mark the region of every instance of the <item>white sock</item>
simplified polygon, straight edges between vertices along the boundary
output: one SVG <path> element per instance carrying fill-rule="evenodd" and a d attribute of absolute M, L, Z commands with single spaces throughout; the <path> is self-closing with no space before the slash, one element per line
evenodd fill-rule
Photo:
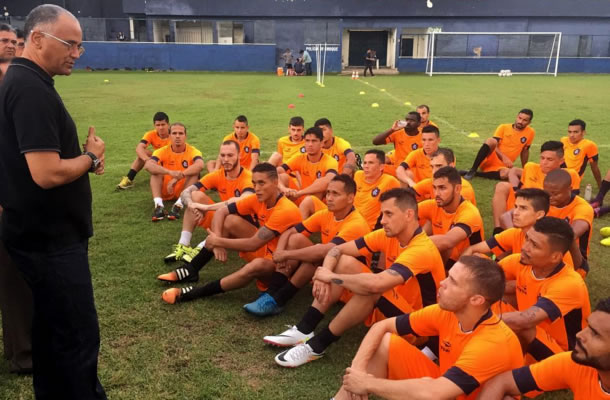
<path fill-rule="evenodd" d="M 179 207 L 182 208 L 183 208 L 183 204 L 181 198 L 177 198 L 179 199 L 174 203 L 174 205 Z"/>
<path fill-rule="evenodd" d="M 164 207 L 164 205 L 161 197 L 157 197 L 153 198 L 155 206 L 155 207 L 159 206 Z"/>
<path fill-rule="evenodd" d="M 437 357 L 426 345 L 421 351 L 426 357 L 433 361 L 434 361 L 438 358 Z"/>
<path fill-rule="evenodd" d="M 206 241 L 204 239 L 203 241 L 199 243 L 196 247 L 196 248 L 203 249 L 205 246 Z"/>
<path fill-rule="evenodd" d="M 190 246 L 190 242 L 192 237 L 192 232 L 186 231 L 182 231 L 181 234 L 179 241 L 179 244 L 181 244 L 185 246 Z"/>

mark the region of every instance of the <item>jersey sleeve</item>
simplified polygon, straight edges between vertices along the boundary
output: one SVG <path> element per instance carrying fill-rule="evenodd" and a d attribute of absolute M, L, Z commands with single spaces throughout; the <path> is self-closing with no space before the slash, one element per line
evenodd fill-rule
<path fill-rule="evenodd" d="M 348 154 L 353 152 L 351 145 L 347 140 L 341 138 L 340 142 L 338 143 L 340 144 L 339 149 L 342 154 L 346 156 Z"/>
<path fill-rule="evenodd" d="M 377 252 L 383 251 L 385 247 L 384 245 L 387 238 L 382 228 L 362 236 L 354 241 L 361 255 L 367 256 Z"/>
<path fill-rule="evenodd" d="M 389 269 L 396 271 L 403 279 L 406 282 L 412 277 L 422 272 L 429 270 L 432 266 L 423 264 L 421 261 L 426 259 L 427 255 L 419 254 L 418 250 L 407 248 L 399 255 Z"/>
<path fill-rule="evenodd" d="M 271 230 L 277 235 L 279 235 L 288 229 L 302 221 L 300 211 L 291 201 L 286 199 L 286 201 L 281 204 L 276 204 L 274 211 L 266 222 L 264 226 Z M 248 198 L 252 197 L 256 198 L 256 196 L 249 196 Z"/>
<path fill-rule="evenodd" d="M 281 137 L 277 142 L 277 152 L 283 156 L 283 147 Z"/>
<path fill-rule="evenodd" d="M 598 152 L 598 147 L 595 142 L 590 141 L 587 145 L 585 152 L 589 160 L 592 160 L 597 162 L 599 157 Z"/>
<path fill-rule="evenodd" d="M 257 137 L 253 137 L 252 141 L 251 142 L 251 153 L 255 153 L 260 154 L 260 139 Z"/>
<path fill-rule="evenodd" d="M 403 336 L 409 334 L 417 336 L 437 336 L 439 333 L 439 325 L 448 321 L 445 314 L 438 305 L 431 305 L 417 311 L 397 317 L 396 322 L 396 327 L 398 335 Z"/>
<path fill-rule="evenodd" d="M 162 148 L 155 150 L 150 158 L 158 164 L 162 165 L 163 163 L 163 156 L 165 147 L 162 147 Z"/>
<path fill-rule="evenodd" d="M 335 157 L 327 156 L 325 166 L 326 164 L 326 168 L 325 175 L 331 173 L 338 174 L 338 161 L 333 158 Z"/>
<path fill-rule="evenodd" d="M 534 163 L 530 162 L 527 162 L 523 168 L 522 175 L 520 181 L 521 185 L 525 184 L 527 174 L 532 173 L 533 173 L 532 167 L 534 166 Z"/>
<path fill-rule="evenodd" d="M 228 206 L 229 213 L 234 214 L 238 214 L 244 216 L 248 215 L 252 215 L 256 213 L 256 206 L 258 202 L 256 196 L 249 196 L 232 203 L 231 202 Z"/>
<path fill-rule="evenodd" d="M 401 131 L 399 130 L 392 133 L 387 137 L 386 138 L 385 142 L 386 144 L 395 142 L 397 134 Z"/>
<path fill-rule="evenodd" d="M 476 211 L 476 207 L 466 207 L 468 208 L 463 208 L 454 221 L 454 224 L 452 228 L 457 227 L 465 231 L 469 238 L 474 232 L 479 232 L 482 228 L 482 220 L 480 216 Z"/>
<path fill-rule="evenodd" d="M 529 134 L 527 140 L 527 141 L 524 146 L 525 148 L 529 148 L 532 144 L 535 137 L 535 132 L 534 128 L 530 127 L 528 127 L 529 129 Z"/>
<path fill-rule="evenodd" d="M 552 391 L 570 388 L 570 378 L 575 376 L 573 368 L 574 365 L 571 360 L 571 352 L 562 352 L 549 357 L 542 361 L 534 364 L 516 369 L 512 371 L 513 378 L 520 392 L 525 393 L 532 391 Z"/>
<path fill-rule="evenodd" d="M 193 163 L 198 160 L 198 159 L 203 160 L 203 157 L 201 151 L 193 147 L 192 150 L 191 155 L 191 159 L 192 163 Z"/>
<path fill-rule="evenodd" d="M 297 232 L 302 233 L 308 236 L 312 233 L 320 232 L 322 228 L 322 222 L 324 215 L 329 211 L 325 210 L 320 210 L 309 217 L 305 220 L 297 224 L 296 227 Z"/>
<path fill-rule="evenodd" d="M 282 166 L 286 172 L 293 171 L 300 171 L 301 169 L 301 163 L 302 157 L 297 156 L 293 156 L 282 165 Z"/>
<path fill-rule="evenodd" d="M 219 185 L 219 176 L 218 171 L 222 171 L 220 169 L 216 171 L 207 174 L 202 178 L 195 184 L 200 190 L 209 190 L 218 189 Z"/>
<path fill-rule="evenodd" d="M 142 143 L 146 145 L 147 147 L 150 143 L 151 145 L 153 141 L 152 135 L 156 133 L 153 131 L 149 131 L 145 133 L 140 141 L 140 143 Z"/>
<path fill-rule="evenodd" d="M 574 216 L 573 221 L 578 220 L 582 220 L 588 223 L 591 228 L 594 217 L 594 210 L 589 204 L 585 203 L 581 203 L 575 207 L 574 212 Z"/>
<path fill-rule="evenodd" d="M 486 240 L 486 242 L 491 251 L 497 256 L 507 252 L 512 252 L 513 246 L 513 240 L 512 242 L 513 234 L 513 228 L 510 228 L 499 233 Z"/>
<path fill-rule="evenodd" d="M 582 307 L 583 299 L 583 290 L 586 291 L 585 284 L 578 273 L 568 275 L 563 279 L 555 281 L 554 284 L 544 287 L 541 292 L 535 305 L 545 311 L 549 317 L 550 321 L 554 321 L 564 316 L 574 309 L 578 309 Z M 569 268 L 567 265 L 563 268 Z"/>
<path fill-rule="evenodd" d="M 433 212 L 435 205 L 435 200 L 426 200 L 418 203 L 418 213 L 419 223 L 421 227 L 428 221 L 433 219 Z"/>
<path fill-rule="evenodd" d="M 499 125 L 496 129 L 494 133 L 493 137 L 500 140 L 503 139 L 504 135 L 504 125 Z"/>
<path fill-rule="evenodd" d="M 519 261 L 520 259 L 520 253 L 516 253 L 508 256 L 504 258 L 498 263 L 504 271 L 505 275 L 507 281 L 512 280 L 516 280 L 520 269 L 522 266 Z"/>
<path fill-rule="evenodd" d="M 416 167 L 417 159 L 417 151 L 411 151 L 407 156 L 404 161 L 399 165 L 403 166 L 406 169 L 411 169 Z"/>
<path fill-rule="evenodd" d="M 349 221 L 343 224 L 339 230 L 336 235 L 331 241 L 337 245 L 346 242 L 357 239 L 360 237 L 365 235 L 370 232 L 368 225 L 364 219 L 364 218 L 360 216 Z M 353 213 L 358 213 L 358 211 L 354 210 Z"/>

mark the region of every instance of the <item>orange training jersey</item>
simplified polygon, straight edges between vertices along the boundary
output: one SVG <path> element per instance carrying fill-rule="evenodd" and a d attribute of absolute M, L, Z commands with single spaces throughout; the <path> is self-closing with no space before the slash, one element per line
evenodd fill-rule
<path fill-rule="evenodd" d="M 282 155 L 282 163 L 285 163 L 289 160 L 294 156 L 300 154 L 304 154 L 305 152 L 304 140 L 297 142 L 292 142 L 290 135 L 287 135 L 278 139 L 277 146 L 277 152 Z"/>
<path fill-rule="evenodd" d="M 221 201 L 225 201 L 233 197 L 240 197 L 245 191 L 254 192 L 252 181 L 252 174 L 250 170 L 240 167 L 240 173 L 236 179 L 228 179 L 225 171 L 223 167 L 211 173 L 206 174 L 199 182 L 195 183 L 199 190 L 203 191 L 210 190 L 214 190 L 218 192 Z"/>
<path fill-rule="evenodd" d="M 532 162 L 529 162 L 524 166 L 521 178 L 522 188 L 536 188 L 543 189 L 543 183 L 546 176 L 541 170 L 540 164 Z M 580 182 L 580 176 L 574 171 L 570 169 L 564 169 L 569 173 L 572 179 L 572 190 L 579 190 Z"/>
<path fill-rule="evenodd" d="M 419 227 L 406 247 L 398 256 L 394 262 L 389 268 L 399 273 L 404 279 L 404 284 L 394 288 L 394 291 L 401 295 L 416 310 L 429 305 L 436 304 L 437 300 L 437 292 L 441 282 L 445 277 L 445 270 L 442 258 L 437 248 L 424 231 Z"/>
<path fill-rule="evenodd" d="M 434 198 L 433 187 L 433 178 L 426 178 L 416 183 L 416 184 L 413 188 L 416 193 L 416 198 L 418 202 Z M 461 196 L 465 199 L 469 201 L 476 206 L 476 199 L 474 191 L 472 185 L 469 181 L 462 178 L 462 183 Z"/>
<path fill-rule="evenodd" d="M 397 317 L 396 322 L 396 328 L 398 335 L 415 334 L 419 336 L 439 336 L 439 368 L 441 374 L 461 388 L 465 395 L 457 398 L 475 399 L 478 394 L 478 390 L 486 381 L 503 372 L 512 370 L 523 365 L 523 359 L 520 342 L 513 331 L 490 310 L 478 321 L 473 330 L 467 332 L 463 331 L 455 314 L 441 309 L 438 305 L 432 305 L 415 312 Z"/>
<path fill-rule="evenodd" d="M 328 155 L 334 158 L 338 163 L 338 173 L 341 173 L 346 162 L 346 158 L 347 154 L 352 153 L 351 144 L 347 141 L 339 137 L 334 136 L 332 145 L 327 149 L 322 149 L 323 153 Z"/>
<path fill-rule="evenodd" d="M 408 245 L 402 247 L 397 238 L 388 238 L 383 229 L 378 229 L 367 234 L 360 238 L 356 239 L 355 243 L 359 250 L 360 254 L 366 257 L 370 257 L 374 253 L 379 252 L 383 252 L 385 256 L 385 268 L 389 268 L 395 261 L 400 253 L 406 249 Z"/>
<path fill-rule="evenodd" d="M 499 143 L 498 147 L 499 151 L 506 155 L 510 160 L 514 162 L 524 149 L 530 147 L 533 141 L 535 135 L 535 131 L 531 126 L 527 126 L 523 131 L 515 131 L 512 124 L 500 124 L 496 130 L 493 137 L 497 139 Z M 481 165 L 481 170 L 486 172 L 493 171 L 497 171 L 504 168 L 507 168 L 497 155 L 498 154 L 494 151 L 489 154 Z"/>
<path fill-rule="evenodd" d="M 516 280 L 516 297 L 519 311 L 523 311 L 533 306 L 543 309 L 549 318 L 537 325 L 543 329 L 552 337 L 563 350 L 573 350 L 575 342 L 576 334 L 587 325 L 586 321 L 590 313 L 589 295 L 586 285 L 581 276 L 570 267 L 561 262 L 548 277 L 540 279 L 535 276 L 531 266 L 520 264 L 520 253 L 515 253 L 501 260 L 499 264 L 504 269 L 507 281 Z M 531 352 L 536 359 L 544 357 L 538 357 Z"/>
<path fill-rule="evenodd" d="M 202 160 L 202 153 L 194 147 L 186 143 L 186 147 L 185 151 L 178 153 L 173 152 L 170 144 L 154 151 L 151 158 L 160 165 L 167 169 L 174 171 L 183 171 L 193 164 L 198 159 Z"/>
<path fill-rule="evenodd" d="M 554 355 L 540 362 L 514 370 L 512 372 L 515 382 L 521 393 L 526 393 L 530 391 L 542 391 L 546 392 L 565 389 L 570 389 L 573 393 L 573 400 L 610 400 L 610 394 L 603 391 L 600 384 L 598 371 L 592 367 L 579 364 L 573 361 L 571 356 L 573 352 L 564 352 Z"/>
<path fill-rule="evenodd" d="M 240 154 L 240 165 L 246 168 L 250 168 L 252 160 L 252 154 L 255 153 L 260 154 L 260 141 L 258 137 L 252 132 L 248 132 L 246 137 L 243 141 L 239 141 L 235 133 L 231 133 L 224 137 L 223 142 L 229 140 L 233 140 L 239 144 Z"/>
<path fill-rule="evenodd" d="M 581 177 L 583 176 L 586 169 L 587 164 L 591 161 L 597 162 L 599 157 L 597 145 L 592 141 L 587 139 L 583 139 L 576 144 L 572 144 L 567 136 L 560 139 L 564 146 L 564 158 L 566 167 L 576 172 Z"/>
<path fill-rule="evenodd" d="M 571 224 L 577 220 L 583 220 L 589 225 L 589 229 L 579 238 L 577 240 L 583 257 L 587 258 L 589 253 L 589 246 L 592 234 L 592 230 L 594 214 L 592 206 L 580 196 L 573 196 L 569 204 L 561 208 L 550 206 L 547 216 L 563 219 Z"/>
<path fill-rule="evenodd" d="M 256 196 L 249 196 L 228 205 L 229 213 L 244 216 L 252 216 L 254 220 L 254 225 L 258 228 L 265 226 L 275 234 L 275 238 L 267 243 L 267 249 L 272 253 L 276 248 L 279 237 L 284 231 L 301 222 L 302 218 L 298 206 L 281 194 L 273 207 L 267 208 L 266 204 L 258 201 Z"/>
<path fill-rule="evenodd" d="M 354 207 L 343 220 L 336 220 L 334 213 L 326 209 L 320 210 L 312 215 L 304 221 L 296 225 L 296 230 L 307 235 L 317 232 L 321 232 L 321 242 L 324 244 L 331 242 L 337 245 L 353 240 L 365 235 L 370 232 L 365 220 Z"/>
<path fill-rule="evenodd" d="M 455 227 L 462 229 L 466 232 L 467 238 L 455 246 L 450 255 L 450 261 L 455 262 L 466 248 L 482 241 L 484 236 L 483 231 L 483 222 L 478 209 L 470 202 L 463 199 L 454 213 L 447 213 L 443 208 L 438 206 L 434 200 L 427 200 L 419 203 L 418 208 L 419 223 L 422 227 L 426 221 L 431 221 L 433 235 L 443 235 Z"/>
<path fill-rule="evenodd" d="M 379 196 L 384 192 L 393 188 L 401 187 L 399 181 L 393 176 L 386 174 L 382 174 L 375 182 L 371 183 L 366 182 L 365 178 L 364 171 L 356 171 L 354 175 L 354 180 L 357 186 L 357 191 L 354 200 L 354 207 L 360 212 L 367 222 L 370 229 L 374 229 L 379 219 L 381 206 L 379 200 Z"/>
<path fill-rule="evenodd" d="M 409 170 L 414 174 L 414 179 L 416 183 L 424 179 L 428 178 L 432 178 L 432 168 L 430 164 L 430 160 L 423 149 L 418 149 L 409 153 L 405 159 L 400 165 Z"/>
<path fill-rule="evenodd" d="M 404 129 L 401 129 L 396 131 L 389 135 L 386 139 L 386 143 L 393 143 L 395 150 L 394 155 L 395 165 L 398 166 L 406 157 L 410 152 L 422 147 L 421 131 L 420 133 L 419 130 L 417 135 L 411 136 L 406 133 Z"/>
<path fill-rule="evenodd" d="M 153 129 L 145 133 L 140 142 L 145 144 L 147 146 L 150 144 L 155 150 L 170 144 L 169 134 L 167 138 L 163 139 L 159 136 L 157 132 Z"/>
<path fill-rule="evenodd" d="M 307 154 L 301 154 L 293 157 L 287 162 L 283 164 L 283 167 L 286 172 L 297 171 L 300 173 L 301 181 L 301 189 L 309 187 L 314 181 L 323 177 L 329 172 L 337 174 L 338 165 L 335 159 L 323 153 L 319 161 L 314 163 L 310 162 Z"/>

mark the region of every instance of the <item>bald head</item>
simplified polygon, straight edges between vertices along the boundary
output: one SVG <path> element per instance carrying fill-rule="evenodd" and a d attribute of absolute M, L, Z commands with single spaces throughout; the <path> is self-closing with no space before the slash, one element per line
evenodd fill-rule
<path fill-rule="evenodd" d="M 562 169 L 557 169 L 548 173 L 544 180 L 544 184 L 550 184 L 562 189 L 571 188 L 572 183 L 570 174 L 566 171 Z"/>
<path fill-rule="evenodd" d="M 32 31 L 37 29 L 44 30 L 50 30 L 50 27 L 57 23 L 60 16 L 66 16 L 76 20 L 75 16 L 67 10 L 59 6 L 52 4 L 43 4 L 32 9 L 26 18 L 24 30 L 26 41 L 28 40 Z"/>

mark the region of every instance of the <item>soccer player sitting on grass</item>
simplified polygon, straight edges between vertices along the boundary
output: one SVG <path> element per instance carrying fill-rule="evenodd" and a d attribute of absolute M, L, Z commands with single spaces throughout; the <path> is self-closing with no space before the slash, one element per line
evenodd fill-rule
<path fill-rule="evenodd" d="M 491 179 L 508 179 L 508 170 L 513 167 L 518 156 L 520 156 L 523 167 L 528 162 L 529 154 L 529 148 L 534 140 L 535 130 L 529 126 L 533 118 L 533 111 L 529 109 L 522 109 L 518 114 L 513 124 L 503 124 L 499 125 L 495 132 L 493 137 L 487 139 L 478 152 L 470 170 L 465 172 L 464 179 L 471 180 L 476 175 Z M 476 173 L 480 166 L 483 172 Z"/>
<path fill-rule="evenodd" d="M 244 306 L 246 311 L 259 316 L 264 316 L 278 313 L 282 311 L 282 307 L 296 294 L 299 289 L 310 282 L 316 267 L 321 265 L 326 254 L 335 246 L 358 238 L 366 234 L 370 231 L 366 222 L 359 212 L 354 208 L 353 203 L 356 190 L 356 183 L 347 175 L 341 174 L 334 177 L 329 184 L 326 193 L 328 207 L 317 212 L 302 222 L 284 232 L 280 237 L 273 259 L 276 265 L 276 270 L 271 277 L 267 292 L 261 296 L 254 302 Z M 308 237 L 313 233 L 321 233 L 321 243 L 315 244 Z"/>
<path fill-rule="evenodd" d="M 423 104 L 418 106 L 417 106 L 416 110 L 420 115 L 420 123 L 419 130 L 422 131 L 424 127 L 429 126 L 433 126 L 438 127 L 436 123 L 433 122 L 429 119 L 430 115 L 430 109 L 428 105 Z"/>
<path fill-rule="evenodd" d="M 248 121 L 245 115 L 239 115 L 233 123 L 233 132 L 224 137 L 223 142 L 231 140 L 237 142 L 239 145 L 239 163 L 241 166 L 250 170 L 259 163 L 260 149 L 260 140 L 255 134 L 249 131 Z M 222 162 L 219 156 L 216 160 L 212 160 L 207 163 L 207 168 L 210 173 L 222 167 Z"/>
<path fill-rule="evenodd" d="M 147 148 L 152 145 L 153 151 L 170 144 L 169 133 L 169 118 L 165 112 L 157 112 L 153 117 L 154 129 L 146 132 L 136 147 L 136 158 L 133 162 L 127 175 L 123 177 L 117 187 L 119 189 L 128 189 L 133 187 L 134 182 L 133 182 L 138 172 L 143 168 L 145 164 L 152 156 L 152 151 Z"/>
<path fill-rule="evenodd" d="M 446 166 L 455 167 L 455 157 L 453 151 L 448 148 L 439 148 L 430 155 L 430 164 L 433 174 L 441 168 Z M 433 180 L 432 176 L 418 182 L 412 187 L 416 193 L 416 198 L 418 202 L 430 199 L 434 197 L 433 186 Z M 462 197 L 476 206 L 476 200 L 474 190 L 470 182 L 462 178 L 461 183 L 462 183 L 461 192 Z"/>
<path fill-rule="evenodd" d="M 350 366 L 343 377 L 343 384 L 333 400 L 367 399 L 370 394 L 392 400 L 413 399 L 476 399 L 480 386 L 498 374 L 521 366 L 523 358 L 517 337 L 490 309 L 491 305 L 500 299 L 504 293 L 505 279 L 501 269 L 492 260 L 471 256 L 466 256 L 459 259 L 447 278 L 441 282 L 438 294 L 438 303 L 413 312 L 379 322 L 373 325 L 363 340 Z M 405 339 L 405 335 L 428 336 L 438 336 L 440 340 L 439 363 L 433 362 L 422 352 Z"/>
<path fill-rule="evenodd" d="M 199 179 L 199 174 L 204 166 L 201 152 L 194 147 L 186 143 L 187 135 L 186 127 L 181 123 L 177 122 L 170 125 L 170 144 L 156 150 L 146 162 L 144 167 L 150 174 L 150 185 L 155 207 L 152 218 L 153 222 L 163 220 L 166 214 L 163 201 L 177 199 L 167 216 L 169 220 L 179 219 L 183 205 L 180 196 L 183 188 L 195 183 Z"/>
<path fill-rule="evenodd" d="M 556 141 L 547 141 L 541 146 L 539 163 L 529 162 L 521 169 L 515 167 L 510 169 L 508 175 L 508 182 L 499 182 L 494 189 L 494 194 L 492 200 L 492 210 L 494 222 L 494 234 L 498 233 L 508 227 L 502 219 L 503 214 L 514 207 L 515 191 L 524 188 L 538 188 L 542 189 L 545 176 L 550 172 L 554 170 L 559 169 L 564 162 L 564 156 L 563 143 Z M 578 194 L 580 178 L 576 172 L 568 169 L 572 179 L 572 189 Z M 504 221 L 510 221 L 510 219 L 504 219 Z"/>
<path fill-rule="evenodd" d="M 417 206 L 413 193 L 407 189 L 396 188 L 381 194 L 382 224 L 383 228 L 370 233 L 356 240 L 345 243 L 331 249 L 320 268 L 315 272 L 313 291 L 314 301 L 298 324 L 278 335 L 265 337 L 264 342 L 279 346 L 296 346 L 275 356 L 275 362 L 284 367 L 297 367 L 321 357 L 327 348 L 351 327 L 366 321 L 368 325 L 380 320 L 397 316 L 436 303 L 436 295 L 440 282 L 445 276 L 442 259 L 436 247 L 418 225 Z M 355 257 L 370 256 L 376 252 L 384 252 L 387 270 L 373 275 L 370 269 Z M 323 318 L 326 311 L 340 299 L 347 302 L 330 324 L 314 336 L 313 332 Z"/>
<path fill-rule="evenodd" d="M 590 165 L 592 173 L 597 183 L 600 188 L 602 180 L 598 164 L 598 158 L 599 158 L 597 145 L 592 141 L 584 138 L 586 131 L 586 124 L 583 120 L 577 119 L 570 122 L 568 128 L 568 136 L 561 138 L 564 148 L 564 154 L 565 166 L 570 169 L 575 171 L 582 179 L 588 163 Z"/>
<path fill-rule="evenodd" d="M 289 122 L 289 135 L 280 137 L 277 142 L 277 151 L 272 154 L 268 162 L 276 166 L 280 166 L 296 155 L 299 154 L 305 153 L 305 149 L 303 137 L 304 129 L 304 121 L 302 117 L 298 116 L 291 118 Z"/>
<path fill-rule="evenodd" d="M 199 272 L 213 257 L 224 263 L 227 259 L 227 250 L 240 251 L 240 257 L 248 262 L 232 274 L 198 287 L 188 286 L 180 289 L 176 288 L 169 289 L 163 292 L 162 299 L 169 304 L 218 294 L 244 287 L 254 279 L 267 281 L 275 270 L 275 264 L 272 259 L 280 235 L 285 231 L 301 221 L 301 217 L 297 206 L 281 194 L 278 185 L 278 179 L 276 167 L 268 163 L 260 163 L 252 170 L 252 179 L 255 195 L 246 197 L 217 210 L 203 248 L 191 261 L 171 272 L 158 276 L 159 280 L 167 282 L 196 282 L 199 277 Z"/>
<path fill-rule="evenodd" d="M 481 392 L 481 399 L 502 400 L 510 396 L 515 396 L 532 391 L 541 391 L 548 392 L 565 389 L 572 390 L 574 400 L 601 400 L 610 398 L 610 297 L 600 301 L 595 310 L 588 318 L 588 326 L 576 334 L 574 350 L 570 352 L 563 352 L 552 356 L 538 363 L 505 372 L 495 377 L 485 384 Z"/>
<path fill-rule="evenodd" d="M 542 217 L 528 231 L 520 253 L 516 253 L 504 258 L 499 263 L 506 275 L 507 285 L 505 300 L 494 305 L 494 310 L 502 319 L 519 337 L 523 350 L 536 360 L 540 361 L 552 355 L 560 352 L 574 349 L 576 333 L 586 327 L 586 320 L 590 313 L 589 297 L 587 287 L 581 276 L 570 266 L 561 261 L 574 240 L 574 234 L 568 222 L 552 217 Z"/>
<path fill-rule="evenodd" d="M 331 123 L 327 118 L 321 118 L 315 122 L 314 126 L 321 128 L 324 137 L 322 145 L 322 151 L 326 154 L 334 158 L 338 163 L 338 173 L 346 174 L 353 177 L 354 172 L 357 168 L 356 161 L 356 156 L 354 152 L 351 148 L 351 144 L 346 140 L 334 135 Z"/>
<path fill-rule="evenodd" d="M 321 199 L 324 195 L 330 181 L 337 173 L 338 165 L 336 160 L 332 157 L 322 152 L 322 148 L 323 134 L 321 128 L 315 127 L 311 127 L 305 131 L 304 135 L 305 149 L 305 153 L 295 155 L 281 166 L 277 168 L 280 181 L 279 186 L 283 194 L 293 201 L 300 202 L 303 196 L 314 195 Z M 300 181 L 298 188 L 291 187 L 290 183 L 291 177 L 288 173 L 299 173 Z"/>
<path fill-rule="evenodd" d="M 443 167 L 434 173 L 433 180 L 434 200 L 425 200 L 419 204 L 419 216 L 420 224 L 429 235 L 445 260 L 446 268 L 448 271 L 466 248 L 483 240 L 483 222 L 478 209 L 471 203 L 461 196 L 461 177 L 458 171 L 452 167 Z"/>
<path fill-rule="evenodd" d="M 424 179 L 432 177 L 432 168 L 430 164 L 431 155 L 438 150 L 440 142 L 440 133 L 437 127 L 433 126 L 428 126 L 423 129 L 421 134 L 422 148 L 410 152 L 404 160 L 396 169 L 396 176 L 403 186 L 415 187 L 416 183 Z"/>
<path fill-rule="evenodd" d="M 213 172 L 207 174 L 199 181 L 183 190 L 181 197 L 182 203 L 186 208 L 182 225 L 182 230 L 179 241 L 174 247 L 172 253 L 165 257 L 165 262 L 184 260 L 189 263 L 203 246 L 203 242 L 195 249 L 190 247 L 192 233 L 197 226 L 207 229 L 211 228 L 212 219 L 216 210 L 238 200 L 254 194 L 251 171 L 240 165 L 239 144 L 231 139 L 222 143 L 220 148 L 219 159 L 221 163 L 221 167 Z M 208 190 L 213 190 L 217 192 L 221 201 L 216 203 L 204 192 Z"/>
<path fill-rule="evenodd" d="M 418 129 L 421 122 L 421 117 L 419 113 L 414 111 L 409 113 L 405 116 L 406 126 L 401 127 L 398 120 L 394 122 L 391 128 L 386 131 L 379 134 L 372 141 L 374 145 L 384 145 L 390 143 L 394 143 L 394 152 L 391 157 L 386 157 L 386 162 L 387 166 L 385 172 L 395 176 L 397 167 L 407 156 L 412 151 L 422 147 L 421 131 Z"/>
<path fill-rule="evenodd" d="M 610 189 L 610 171 L 609 169 L 601 183 L 600 189 L 597 195 L 592 199 L 590 203 L 594 209 L 595 215 L 598 218 L 610 212 L 610 207 L 606 206 L 605 208 L 603 205 L 603 200 L 605 196 Z"/>

